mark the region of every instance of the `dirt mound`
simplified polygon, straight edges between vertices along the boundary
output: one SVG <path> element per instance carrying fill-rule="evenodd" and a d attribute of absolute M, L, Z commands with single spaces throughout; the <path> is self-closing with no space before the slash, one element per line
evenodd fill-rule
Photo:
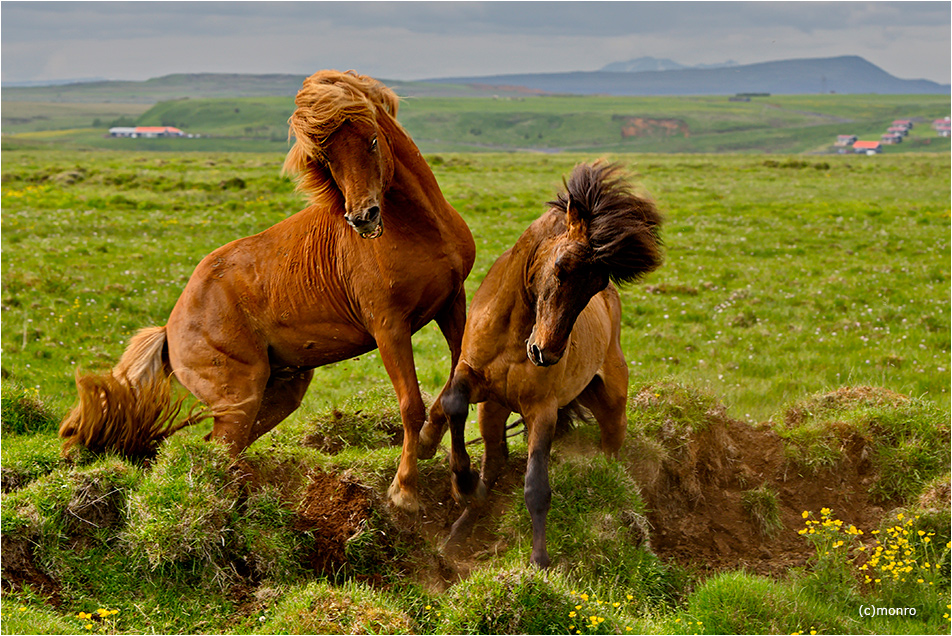
<path fill-rule="evenodd" d="M 318 471 L 310 473 L 298 511 L 294 529 L 300 532 L 309 532 L 314 539 L 314 546 L 302 559 L 314 571 L 332 575 L 347 563 L 346 547 L 348 541 L 358 533 L 370 518 L 373 510 L 373 492 L 354 480 Z"/>
<path fill-rule="evenodd" d="M 622 123 L 621 134 L 623 138 L 639 137 L 676 136 L 682 136 L 687 139 L 690 135 L 689 126 L 681 119 L 661 119 L 638 117 L 631 117 L 615 116 L 616 121 L 620 119 Z"/>
<path fill-rule="evenodd" d="M 676 442 L 669 454 L 640 453 L 638 448 L 628 450 L 631 471 L 641 486 L 652 528 L 650 544 L 657 555 L 704 572 L 742 567 L 761 574 L 778 575 L 791 567 L 804 565 L 813 548 L 796 532 L 803 527 L 802 513 L 807 509 L 816 513 L 823 507 L 831 508 L 837 518 L 861 528 L 876 528 L 892 502 L 876 501 L 867 493 L 874 477 L 867 441 L 856 435 L 843 440 L 843 458 L 836 467 L 814 474 L 801 474 L 785 455 L 781 437 L 765 426 L 752 426 L 726 417 L 723 412 L 712 413 L 704 429 Z M 773 524 L 767 524 L 755 509 L 758 493 L 766 493 L 775 500 Z"/>

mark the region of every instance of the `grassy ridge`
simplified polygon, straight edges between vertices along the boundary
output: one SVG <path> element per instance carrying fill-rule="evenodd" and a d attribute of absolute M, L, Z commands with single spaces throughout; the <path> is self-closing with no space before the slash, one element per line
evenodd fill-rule
<path fill-rule="evenodd" d="M 925 152 L 949 152 L 949 140 L 937 137 L 929 127 L 932 121 L 948 114 L 948 96 L 885 96 L 828 95 L 822 96 L 776 96 L 731 103 L 726 97 L 651 97 L 555 96 L 524 98 L 492 97 L 412 97 L 404 99 L 399 118 L 424 152 L 537 150 L 590 152 L 789 153 L 829 152 L 837 134 L 855 134 L 864 139 L 877 140 L 895 118 L 914 118 L 920 123 L 905 143 L 887 148 L 886 153 Z M 206 151 L 210 150 L 287 151 L 287 119 L 293 109 L 292 97 L 249 97 L 245 98 L 182 99 L 159 102 L 138 118 L 139 125 L 172 125 L 204 138 L 183 140 L 103 139 L 106 127 L 79 129 L 76 117 L 66 117 L 65 105 L 53 104 L 41 107 L 38 115 L 32 115 L 17 102 L 4 103 L 4 132 L 26 140 L 79 144 L 114 149 Z M 58 116 L 66 132 L 54 137 L 36 132 L 55 130 Z M 112 118 L 105 114 L 97 118 L 106 123 Z"/>

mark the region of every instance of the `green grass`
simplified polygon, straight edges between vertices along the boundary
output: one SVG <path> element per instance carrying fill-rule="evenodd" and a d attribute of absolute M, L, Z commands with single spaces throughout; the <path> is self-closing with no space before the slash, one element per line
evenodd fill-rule
<path fill-rule="evenodd" d="M 60 584 L 55 605 L 38 589 L 3 592 L 2 633 L 103 633 L 274 633 L 287 631 L 424 633 L 593 632 L 647 633 L 948 632 L 947 556 L 938 591 L 854 587 L 835 597 L 814 566 L 779 581 L 734 571 L 701 580 L 650 553 L 643 502 L 625 465 L 596 457 L 593 427 L 581 427 L 553 456 L 549 547 L 557 567 L 544 574 L 526 568 L 529 520 L 521 505 L 521 476 L 513 479 L 511 511 L 487 523 L 504 540 L 498 555 L 481 557 L 470 577 L 442 592 L 433 586 L 439 555 L 411 523 L 380 510 L 347 546 L 349 564 L 333 576 L 318 575 L 300 561 L 316 538 L 294 527 L 308 471 L 344 472 L 381 495 L 392 477 L 400 449 L 388 445 L 398 417 L 390 383 L 375 352 L 319 369 L 301 409 L 250 449 L 247 461 L 261 473 L 261 487 L 243 496 L 218 447 L 199 441 L 207 426 L 172 436 L 148 465 L 81 454 L 68 461 L 60 456 L 55 426 L 73 404 L 75 370 L 110 368 L 135 329 L 164 322 L 198 259 L 226 241 L 260 231 L 302 207 L 290 183 L 279 176 L 281 153 L 131 153 L 22 147 L 5 150 L 2 171 L 2 427 L 4 569 L 13 568 L 24 549 Z M 949 389 L 949 157 L 945 155 L 787 157 L 617 154 L 665 212 L 666 264 L 641 284 L 623 289 L 622 343 L 630 365 L 629 448 L 677 462 L 678 444 L 721 417 L 768 423 L 785 438 L 792 467 L 835 466 L 845 434 L 868 437 L 876 477 L 869 484 L 882 498 L 900 498 L 935 530 L 948 525 L 940 488 L 948 483 Z M 544 208 L 574 164 L 590 155 L 442 154 L 427 155 L 447 198 L 465 218 L 476 238 L 477 260 L 466 287 L 470 298 L 494 260 Z M 418 375 L 427 396 L 437 395 L 449 370 L 449 354 L 437 327 L 430 325 L 413 337 Z M 923 608 L 918 618 L 859 619 L 859 603 L 901 603 Z M 747 506 L 770 532 L 772 497 L 754 482 Z M 425 491 L 449 479 L 446 458 L 421 463 L 421 484 Z M 120 610 L 106 622 L 76 618 L 99 608 Z M 516 437 L 510 446 L 514 461 L 525 460 L 525 443 Z M 863 385 L 881 387 L 867 394 L 849 388 Z M 479 435 L 470 421 L 467 439 Z"/>
<path fill-rule="evenodd" d="M 930 127 L 933 120 L 949 114 L 949 97 L 940 95 L 856 95 L 776 96 L 756 98 L 749 102 L 730 102 L 726 96 L 676 97 L 543 96 L 526 98 L 498 97 L 436 97 L 420 95 L 403 99 L 399 118 L 424 152 L 481 152 L 535 150 L 544 152 L 783 153 L 836 153 L 833 143 L 839 134 L 854 134 L 865 140 L 878 140 L 895 118 L 913 119 L 918 123 L 904 143 L 884 148 L 887 155 L 915 152 L 949 153 L 950 139 L 938 137 Z M 290 91 L 287 97 L 200 97 L 162 101 L 145 111 L 136 104 L 34 103 L 4 102 L 4 134 L 21 142 L 144 151 L 226 151 L 281 152 L 287 149 L 287 120 L 294 107 Z M 111 122 L 132 116 L 138 125 L 172 125 L 199 137 L 190 139 L 110 139 L 105 135 Z M 640 133 L 634 135 L 633 119 L 644 122 Z M 665 131 L 659 121 L 674 126 Z"/>
<path fill-rule="evenodd" d="M 948 294 L 949 157 L 827 157 L 821 164 L 766 161 L 752 157 L 613 155 L 631 168 L 665 214 L 666 263 L 642 284 L 623 289 L 623 343 L 636 385 L 667 377 L 717 396 L 737 418 L 765 420 L 796 399 L 846 385 L 880 386 L 942 404 L 947 401 L 950 378 Z M 302 207 L 289 181 L 279 177 L 280 155 L 218 154 L 155 155 L 151 154 L 6 152 L 3 170 L 3 368 L 9 380 L 40 393 L 59 415 L 72 403 L 74 370 L 107 367 L 115 362 L 129 336 L 140 327 L 163 323 L 197 261 L 232 238 L 258 232 Z M 478 258 L 466 289 L 471 295 L 492 262 L 542 210 L 581 155 L 435 155 L 430 158 L 445 194 L 473 228 Z M 314 410 L 339 404 L 353 394 L 389 384 L 374 353 L 320 370 L 304 407 Z M 414 337 L 418 372 L 425 391 L 438 394 L 448 370 L 448 355 L 437 329 L 430 325 Z M 910 187 L 883 188 L 883 183 L 904 183 Z M 237 176 L 243 188 L 228 185 Z"/>

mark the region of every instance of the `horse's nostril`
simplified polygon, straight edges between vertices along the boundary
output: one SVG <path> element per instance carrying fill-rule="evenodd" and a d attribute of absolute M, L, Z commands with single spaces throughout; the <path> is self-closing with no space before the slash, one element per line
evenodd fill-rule
<path fill-rule="evenodd" d="M 533 363 L 537 365 L 541 365 L 543 360 L 541 351 L 537 344 L 531 344 L 529 347 L 529 355 L 530 359 Z"/>
<path fill-rule="evenodd" d="M 366 218 L 369 220 L 376 220 L 380 215 L 380 207 L 375 205 L 368 208 L 366 212 Z"/>

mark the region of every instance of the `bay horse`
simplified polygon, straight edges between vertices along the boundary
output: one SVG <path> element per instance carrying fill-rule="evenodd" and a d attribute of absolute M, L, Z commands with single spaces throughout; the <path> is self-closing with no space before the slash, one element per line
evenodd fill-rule
<path fill-rule="evenodd" d="M 467 507 L 452 529 L 446 545 L 453 547 L 465 538 L 488 491 L 504 467 L 507 457 L 506 420 L 513 411 L 522 415 L 528 436 L 528 457 L 523 496 L 533 525 L 531 563 L 542 568 L 550 564 L 544 531 L 551 498 L 547 464 L 560 410 L 585 407 L 600 425 L 600 447 L 606 454 L 617 455 L 625 437 L 628 368 L 620 342 L 621 305 L 614 283 L 631 282 L 661 266 L 660 215 L 651 201 L 635 194 L 618 166 L 601 161 L 577 166 L 550 209 L 528 227 L 514 245 L 494 262 L 471 302 L 459 360 L 441 395 L 441 412 L 435 406 L 421 434 L 420 457 L 432 456 L 448 422 L 451 433 L 450 465 L 453 495 Z M 484 446 L 481 474 L 471 468 L 463 435 L 470 404 L 478 404 L 478 422 Z"/>
<path fill-rule="evenodd" d="M 410 335 L 435 319 L 450 349 L 452 373 L 459 355 L 466 310 L 464 282 L 475 260 L 475 243 L 467 224 L 445 199 L 434 176 L 415 144 L 397 121 L 398 96 L 383 84 L 354 72 L 321 71 L 304 80 L 288 125 L 296 140 L 285 159 L 284 171 L 297 177 L 297 189 L 309 197 L 309 206 L 259 234 L 233 241 L 209 254 L 199 263 L 164 326 L 143 329 L 133 337 L 117 365 L 108 374 L 77 376 L 78 404 L 59 426 L 65 449 L 79 443 L 93 450 L 114 449 L 132 455 L 149 451 L 161 439 L 191 422 L 174 422 L 178 408 L 170 402 L 170 379 L 172 375 L 203 404 L 214 425 L 208 437 L 225 442 L 234 458 L 299 407 L 315 368 L 377 349 L 398 398 L 404 433 L 401 461 L 388 494 L 395 505 L 410 511 L 417 510 L 417 442 L 426 414 L 415 371 Z"/>

